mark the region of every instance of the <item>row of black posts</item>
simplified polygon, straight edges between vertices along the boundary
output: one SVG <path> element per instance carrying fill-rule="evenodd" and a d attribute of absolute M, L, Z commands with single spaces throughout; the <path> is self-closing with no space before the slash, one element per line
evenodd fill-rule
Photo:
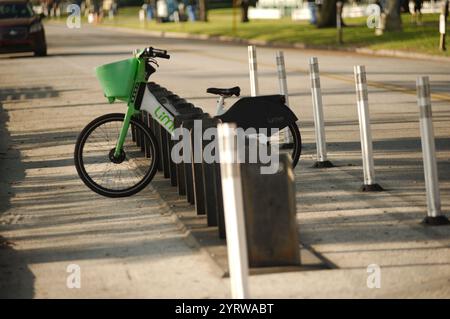
<path fill-rule="evenodd" d="M 189 203 L 195 206 L 197 215 L 207 215 L 207 226 L 218 226 L 219 238 L 225 238 L 225 228 L 220 173 L 220 167 L 218 163 L 207 163 L 204 161 L 196 164 L 193 158 L 194 154 L 192 151 L 195 137 L 192 133 L 189 145 L 190 149 L 182 151 L 190 151 L 191 163 L 183 163 L 175 164 L 171 157 L 171 152 L 174 142 L 171 138 L 170 133 L 145 111 L 141 111 L 141 121 L 145 123 L 151 130 L 154 134 L 158 142 L 159 152 L 160 156 L 157 165 L 158 170 L 163 174 L 164 178 L 170 179 L 171 186 L 177 187 L 179 196 L 184 196 Z M 217 120 L 211 117 L 208 113 L 204 113 L 202 109 L 197 107 L 165 88 L 155 83 L 148 83 L 148 88 L 161 104 L 170 104 L 176 109 L 179 114 L 175 116 L 174 124 L 175 128 L 184 128 L 192 132 L 194 125 L 194 120 L 200 120 L 202 123 L 202 133 L 208 128 L 217 126 Z M 144 142 L 144 136 L 139 136 L 139 130 L 133 130 L 133 138 L 142 151 L 148 152 Z M 199 141 L 202 143 L 207 143 L 211 141 Z"/>
<path fill-rule="evenodd" d="M 175 117 L 174 128 L 186 128 L 190 133 L 190 143 L 184 143 L 183 152 L 189 152 L 191 163 L 182 162 L 178 164 L 172 160 L 171 153 L 174 143 L 169 132 L 145 111 L 141 111 L 141 119 L 153 132 L 158 142 L 159 155 L 158 169 L 173 187 L 177 187 L 179 196 L 184 196 L 189 203 L 195 205 L 196 215 L 206 215 L 208 227 L 218 226 L 218 237 L 224 240 L 226 236 L 220 165 L 216 160 L 211 163 L 204 162 L 203 152 L 204 148 L 211 141 L 202 139 L 203 134 L 208 128 L 217 127 L 219 121 L 179 96 L 155 83 L 151 82 L 147 84 L 150 91 L 162 105 L 167 104 L 171 105 L 179 113 Z M 291 159 L 286 155 L 279 160 L 281 169 L 278 173 L 269 175 L 260 175 L 261 164 L 241 163 L 242 184 L 249 263 L 250 267 L 275 266 L 291 266 L 300 264 L 299 245 L 296 218 L 295 191 Z M 139 136 L 139 130 L 133 130 L 133 139 L 143 152 L 148 152 L 143 136 Z M 194 143 L 201 143 L 201 158 L 201 162 L 194 161 Z M 193 134 L 195 120 L 200 120 L 202 129 L 200 137 Z M 184 148 L 189 144 L 189 149 Z"/>

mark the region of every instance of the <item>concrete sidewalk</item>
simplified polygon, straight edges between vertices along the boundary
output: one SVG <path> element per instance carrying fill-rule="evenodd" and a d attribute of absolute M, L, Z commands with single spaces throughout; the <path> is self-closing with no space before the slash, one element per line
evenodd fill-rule
<path fill-rule="evenodd" d="M 78 178 L 73 162 L 74 142 L 80 130 L 91 118 L 108 112 L 123 111 L 123 106 L 107 104 L 97 88 L 91 68 L 56 57 L 38 58 L 0 59 L 0 129 L 0 268 L 0 297 L 45 298 L 188 298 L 229 297 L 229 290 L 224 280 L 217 276 L 215 266 L 204 253 L 191 244 L 165 207 L 158 194 L 150 187 L 134 197 L 115 200 L 104 198 L 88 190 Z M 67 266 L 74 263 L 81 267 L 81 289 L 67 289 Z"/>
<path fill-rule="evenodd" d="M 75 89 L 70 75 L 58 85 L 53 82 L 59 71 L 59 67 L 48 65 L 46 77 L 37 67 L 34 74 L 32 66 L 37 62 L 45 62 L 49 60 L 28 59 L 25 63 L 28 72 L 25 81 L 18 69 L 13 69 L 7 81 L 2 77 L 1 103 L 0 200 L 0 297 L 41 298 L 184 298 L 228 297 L 228 290 L 222 279 L 215 275 L 214 266 L 206 255 L 196 249 L 185 239 L 186 235 L 175 223 L 156 192 L 150 188 L 131 198 L 116 200 L 104 198 L 91 192 L 80 182 L 73 165 L 73 144 L 79 130 L 86 122 L 86 117 L 78 114 L 88 112 L 88 106 L 75 106 L 80 99 L 81 89 Z M 70 263 L 81 266 L 81 289 L 68 289 L 65 282 L 69 274 L 65 271 Z M 26 87 L 23 92 L 4 90 L 5 85 L 12 87 Z M 109 111 L 102 105 L 98 105 L 97 114 Z M 64 104 L 71 100 L 72 108 Z M 39 87 L 33 84 L 38 79 Z"/>
<path fill-rule="evenodd" d="M 163 201 L 159 193 L 169 183 L 162 181 L 133 197 L 119 200 L 103 198 L 89 191 L 78 178 L 73 163 L 72 154 L 77 133 L 94 117 L 111 112 L 124 112 L 123 105 L 106 103 L 92 71 L 94 66 L 128 57 L 132 49 L 152 44 L 169 50 L 173 55 L 171 61 L 163 61 L 154 80 L 210 112 L 214 111 L 214 98 L 203 93 L 208 86 L 240 85 L 248 93 L 248 81 L 245 46 L 237 46 L 153 38 L 137 34 L 112 34 L 105 30 L 86 27 L 69 36 L 63 27 L 50 25 L 47 29 L 50 56 L 45 58 L 0 57 L 0 296 L 34 298 L 107 297 L 217 298 L 229 296 L 229 281 L 221 276 L 216 264 L 192 239 L 174 218 L 172 204 Z M 312 249 L 333 265 L 334 269 L 259 275 L 250 277 L 251 297 L 301 298 L 332 297 L 394 297 L 450 297 L 450 227 L 427 228 L 420 225 L 426 211 L 417 110 L 414 93 L 414 80 L 417 73 L 432 74 L 433 91 L 440 93 L 433 101 L 443 208 L 448 212 L 450 208 L 450 112 L 448 108 L 450 66 L 432 62 L 419 62 L 412 72 L 410 62 L 399 59 L 370 59 L 364 56 L 293 50 L 285 50 L 291 105 L 300 118 L 304 149 L 296 174 L 298 224 L 301 242 Z M 383 84 L 369 87 L 377 180 L 388 192 L 373 194 L 358 193 L 362 177 L 358 128 L 352 74 L 352 64 L 367 64 L 368 79 Z M 321 65 L 330 159 L 340 167 L 327 170 L 313 170 L 314 140 L 308 78 L 304 68 L 309 55 L 318 55 Z M 259 49 L 261 92 L 277 93 L 273 49 Z M 66 268 L 70 263 L 81 266 L 82 289 L 68 289 Z M 370 263 L 381 266 L 381 289 L 369 289 L 366 283 Z"/>

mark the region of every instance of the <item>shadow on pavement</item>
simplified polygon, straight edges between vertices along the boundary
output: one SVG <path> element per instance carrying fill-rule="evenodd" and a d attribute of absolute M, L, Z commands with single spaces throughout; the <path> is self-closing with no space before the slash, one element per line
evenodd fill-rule
<path fill-rule="evenodd" d="M 131 57 L 132 51 L 133 50 L 129 50 L 125 51 L 109 51 L 89 52 L 66 52 L 50 54 L 47 56 L 56 57 L 61 57 L 80 56 L 102 56 L 100 57 L 106 56 L 127 55 Z"/>
<path fill-rule="evenodd" d="M 20 298 L 26 299 L 33 298 L 34 294 L 34 285 L 35 277 L 27 266 L 27 262 L 22 258 L 20 253 L 14 249 L 14 244 L 10 242 L 1 236 L 0 237 L 0 299 L 15 298 L 13 299 Z"/>
<path fill-rule="evenodd" d="M 52 118 L 44 118 L 38 111 L 33 119 L 23 116 L 29 107 L 33 111 L 33 99 L 52 100 L 59 95 L 58 90 L 44 86 L 28 90 L 21 88 L 0 90 L 0 294 L 0 298 L 30 298 L 42 296 L 37 291 L 42 291 L 55 295 L 54 289 L 65 291 L 66 266 L 74 261 L 104 265 L 123 258 L 133 265 L 143 263 L 150 259 L 173 258 L 193 253 L 189 247 L 180 243 L 183 234 L 173 222 L 164 216 L 164 208 L 156 195 L 151 191 L 144 191 L 140 194 L 126 199 L 110 199 L 95 194 L 82 184 L 76 172 L 73 162 L 73 150 L 76 138 L 81 129 L 79 122 L 68 117 L 62 119 L 67 125 L 62 129 L 51 129 Z M 10 134 L 5 126 L 9 120 L 8 113 L 3 109 L 3 101 L 8 110 L 17 111 L 16 105 L 22 109 L 13 116 L 14 131 Z M 50 124 L 41 128 L 33 127 L 34 120 Z M 79 106 L 89 108 L 92 104 L 80 104 Z M 123 268 L 120 261 L 117 265 L 119 271 Z M 34 276 L 39 277 L 39 287 Z M 54 283 L 52 278 L 59 278 Z"/>
<path fill-rule="evenodd" d="M 1 178 L 0 183 L 0 231 L 7 228 L 10 224 L 14 224 L 21 216 L 7 212 L 11 206 L 11 199 L 14 195 L 12 190 L 11 185 L 16 182 L 24 179 L 24 169 L 20 157 L 20 153 L 12 147 L 11 138 L 5 124 L 10 120 L 7 113 L 4 109 L 0 101 L 0 174 Z M 32 298 L 34 294 L 34 277 L 30 270 L 26 261 L 24 260 L 23 255 L 14 249 L 14 243 L 8 240 L 0 235 L 0 298 Z"/>
<path fill-rule="evenodd" d="M 8 101 L 8 102 L 21 100 L 36 99 L 54 98 L 59 97 L 62 92 L 75 91 L 77 90 L 57 90 L 50 86 L 33 86 L 31 87 L 5 88 L 0 89 L 0 101 Z"/>

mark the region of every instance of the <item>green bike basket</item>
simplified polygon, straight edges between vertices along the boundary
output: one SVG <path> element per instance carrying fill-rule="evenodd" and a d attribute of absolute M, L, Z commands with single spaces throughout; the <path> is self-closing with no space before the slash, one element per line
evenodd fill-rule
<path fill-rule="evenodd" d="M 96 68 L 96 75 L 100 82 L 106 97 L 111 101 L 115 98 L 124 101 L 128 101 L 133 89 L 133 87 L 138 70 L 138 66 L 139 64 L 138 59 L 133 58 L 103 65 Z"/>

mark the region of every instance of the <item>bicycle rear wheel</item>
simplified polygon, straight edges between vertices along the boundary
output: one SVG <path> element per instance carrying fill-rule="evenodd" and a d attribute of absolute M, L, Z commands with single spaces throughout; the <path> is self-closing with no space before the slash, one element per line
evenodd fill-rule
<path fill-rule="evenodd" d="M 130 122 L 130 128 L 125 139 L 122 152 L 118 159 L 114 157 L 115 148 L 124 119 L 125 114 L 113 113 L 97 118 L 87 125 L 80 134 L 75 145 L 74 158 L 77 171 L 83 182 L 92 190 L 101 195 L 109 197 L 125 197 L 135 194 L 144 188 L 152 179 L 156 173 L 158 157 L 156 140 L 152 132 L 139 120 L 132 118 Z M 139 141 L 135 141 L 135 136 L 139 136 Z"/>
<path fill-rule="evenodd" d="M 289 125 L 270 137 L 270 143 L 274 144 L 278 144 L 278 146 L 280 153 L 286 153 L 290 155 L 292 160 L 292 165 L 294 169 L 298 163 L 301 154 L 302 148 L 302 144 L 301 135 L 297 124 L 294 122 Z M 285 137 L 289 134 L 289 138 Z"/>
<path fill-rule="evenodd" d="M 302 141 L 300 132 L 297 124 L 294 122 L 273 134 L 268 137 L 264 136 L 260 143 L 267 143 L 274 147 L 278 154 L 288 154 L 291 158 L 292 163 L 292 167 L 295 168 L 299 161 L 302 149 Z M 289 134 L 289 138 L 285 138 L 287 134 Z M 249 134 L 250 137 L 255 134 Z"/>

